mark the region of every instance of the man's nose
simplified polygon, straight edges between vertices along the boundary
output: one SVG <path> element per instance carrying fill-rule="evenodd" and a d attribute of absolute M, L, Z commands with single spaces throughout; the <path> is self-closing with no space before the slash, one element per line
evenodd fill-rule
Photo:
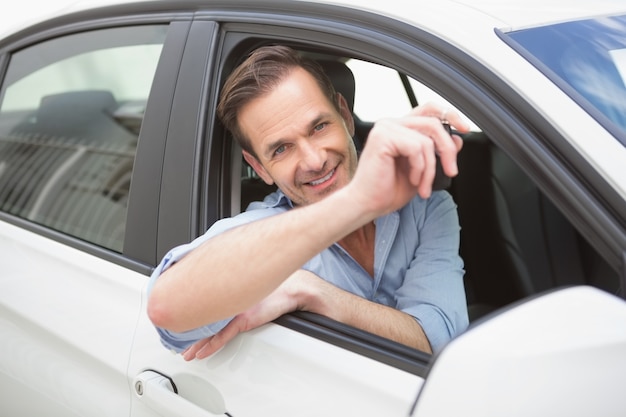
<path fill-rule="evenodd" d="M 321 148 L 316 146 L 306 139 L 300 146 L 300 165 L 303 170 L 308 171 L 313 171 L 317 172 L 322 170 L 326 160 L 326 152 Z"/>

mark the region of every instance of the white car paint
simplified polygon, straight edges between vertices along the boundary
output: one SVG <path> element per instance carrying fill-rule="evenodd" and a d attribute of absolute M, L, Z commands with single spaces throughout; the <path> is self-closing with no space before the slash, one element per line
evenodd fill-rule
<path fill-rule="evenodd" d="M 279 416 L 349 415 L 354 416 L 406 416 L 425 381 L 419 377 L 274 324 L 243 334 L 217 354 L 205 360 L 188 363 L 164 349 L 145 313 L 145 276 L 7 223 L 0 221 L 0 252 L 3 256 L 0 284 L 0 355 L 11 360 L 1 362 L 0 393 L 19 392 L 22 397 L 10 402 L 2 396 L 2 414 L 17 416 L 81 416 L 114 415 L 155 416 L 163 412 L 153 406 L 200 415 L 221 415 L 226 409 L 234 416 L 266 415 Z M 603 359 L 617 370 L 626 370 L 624 327 L 602 327 L 604 317 L 613 317 L 612 325 L 623 323 L 625 308 L 623 301 L 585 290 L 551 294 L 486 322 L 451 343 L 438 360 L 417 407 L 415 416 L 451 415 L 447 411 L 478 416 L 501 410 L 539 413 L 531 402 L 520 402 L 521 408 L 506 408 L 519 392 L 498 380 L 499 372 L 505 367 L 514 375 L 523 375 L 525 379 L 514 380 L 520 390 L 534 387 L 533 370 L 562 384 L 572 370 L 554 358 L 566 357 L 573 362 L 584 364 L 604 342 L 609 346 Z M 452 43 L 474 55 L 512 85 L 526 85 L 522 94 L 542 109 L 603 176 L 626 198 L 626 150 L 537 70 L 503 44 L 493 35 L 493 28 L 523 27 L 537 23 L 537 17 L 547 20 L 609 12 L 616 4 L 622 9 L 622 2 L 564 2 L 566 8 L 552 14 L 548 2 L 512 2 L 486 1 L 440 2 L 351 1 L 352 7 L 393 10 L 392 15 L 439 34 Z M 598 392 L 607 416 L 621 410 L 617 388 L 624 386 L 624 373 L 615 373 L 612 380 L 601 381 L 608 391 Z M 179 396 L 161 392 L 169 388 L 153 372 L 157 371 L 175 379 Z M 476 393 L 489 394 L 490 405 L 474 402 Z M 499 10 L 488 14 L 479 10 L 482 4 Z M 519 334 L 509 334 L 520 322 L 524 331 Z M 594 412 L 583 407 L 567 409 L 571 412 Z M 569 331 L 554 333 L 553 328 L 565 326 Z M 28 408 L 6 408 L 8 403 Z M 463 397 L 450 396 L 452 388 Z M 572 342 L 579 349 L 566 351 Z M 487 368 L 493 372 L 476 377 Z M 581 328 L 588 339 L 579 337 Z M 25 390 L 13 390 L 12 383 Z M 438 391 L 430 397 L 430 387 Z M 297 367 L 300 378 L 293 377 Z M 80 318 L 75 311 L 86 312 Z"/>
<path fill-rule="evenodd" d="M 451 343 L 435 364 L 421 393 L 414 417 L 463 415 L 488 417 L 507 416 L 589 416 L 622 417 L 626 408 L 623 392 L 626 381 L 626 313 L 623 300 L 591 287 L 575 287 L 551 293 L 523 304 L 474 328 Z"/>
<path fill-rule="evenodd" d="M 161 347 L 153 329 L 146 316 L 142 314 L 137 340 L 128 373 L 140 377 L 143 369 L 154 369 L 155 362 L 161 365 L 155 369 L 173 378 L 182 396 L 168 398 L 168 409 L 181 410 L 187 399 L 197 404 L 205 404 L 209 410 L 216 414 L 223 410 L 222 403 L 232 416 L 261 415 L 286 416 L 353 415 L 357 416 L 406 415 L 423 383 L 421 378 L 398 369 L 274 324 L 270 324 L 241 335 L 221 350 L 205 360 L 186 362 L 178 355 L 171 354 Z M 154 397 L 145 398 L 146 396 L 135 395 L 136 410 L 145 410 L 146 414 L 141 413 L 137 416 L 151 416 L 149 409 Z"/>
<path fill-rule="evenodd" d="M 147 278 L 125 268 L 4 222 L 0 222 L 0 248 L 3 258 L 0 285 L 0 356 L 8 360 L 0 360 L 0 385 L 2 414 L 8 416 L 79 416 L 94 415 L 92 410 L 99 410 L 97 415 L 120 415 L 129 409 L 130 397 L 126 383 L 128 362 L 134 338 L 137 319 L 141 313 L 141 294 Z M 24 394 L 24 398 L 5 398 L 6 393 Z"/>
<path fill-rule="evenodd" d="M 0 285 L 0 355 L 12 361 L 0 361 L 0 392 L 15 392 L 24 396 L 1 402 L 3 415 L 26 416 L 45 415 L 51 417 L 123 415 L 130 408 L 133 416 L 155 416 L 161 414 L 150 407 L 151 396 L 136 395 L 135 382 L 146 369 L 164 372 L 175 380 L 181 395 L 172 397 L 171 409 L 181 412 L 190 400 L 200 404 L 224 404 L 232 415 L 270 415 L 277 416 L 310 415 L 358 415 L 363 416 L 406 415 L 423 381 L 417 376 L 274 324 L 243 334 L 222 350 L 206 360 L 189 363 L 163 348 L 145 310 L 145 277 L 109 262 L 0 221 L 0 249 L 5 257 Z M 258 404 L 265 404 L 269 409 L 260 411 Z M 31 401 L 31 397 L 48 401 Z M 294 378 L 294 369 L 300 377 Z"/>

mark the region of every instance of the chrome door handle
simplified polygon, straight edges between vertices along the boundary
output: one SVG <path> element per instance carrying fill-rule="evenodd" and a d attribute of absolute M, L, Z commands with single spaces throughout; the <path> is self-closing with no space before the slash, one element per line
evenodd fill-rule
<path fill-rule="evenodd" d="M 162 415 L 173 416 L 198 417 L 207 417 L 224 416 L 225 410 L 218 415 L 206 410 L 177 394 L 174 386 L 169 378 L 154 371 L 144 371 L 134 379 L 133 385 L 135 393 L 141 402 L 151 409 Z"/>

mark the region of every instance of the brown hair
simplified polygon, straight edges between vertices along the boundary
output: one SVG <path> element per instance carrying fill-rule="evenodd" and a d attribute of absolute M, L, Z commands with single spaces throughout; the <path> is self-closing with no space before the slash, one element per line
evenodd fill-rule
<path fill-rule="evenodd" d="M 252 52 L 249 57 L 232 72 L 223 86 L 219 103 L 217 109 L 218 117 L 244 150 L 256 157 L 248 138 L 243 135 L 238 122 L 238 111 L 249 102 L 270 92 L 295 68 L 301 67 L 313 76 L 323 93 L 339 112 L 339 105 L 336 99 L 335 89 L 321 67 L 317 62 L 304 58 L 291 48 L 284 46 L 276 45 L 261 47 Z"/>

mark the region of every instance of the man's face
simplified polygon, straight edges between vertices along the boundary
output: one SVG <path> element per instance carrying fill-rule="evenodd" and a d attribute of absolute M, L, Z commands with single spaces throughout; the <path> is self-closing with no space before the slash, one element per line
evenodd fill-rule
<path fill-rule="evenodd" d="M 348 183 L 356 171 L 357 157 L 352 138 L 354 131 L 353 119 L 345 101 L 341 97 L 341 112 L 337 111 L 333 105 L 323 94 L 312 76 L 302 68 L 296 68 L 271 92 L 250 102 L 241 109 L 238 116 L 238 121 L 243 132 L 249 139 L 258 159 L 244 151 L 244 157 L 267 184 L 275 183 L 292 201 L 296 205 L 304 205 L 316 202 Z"/>

